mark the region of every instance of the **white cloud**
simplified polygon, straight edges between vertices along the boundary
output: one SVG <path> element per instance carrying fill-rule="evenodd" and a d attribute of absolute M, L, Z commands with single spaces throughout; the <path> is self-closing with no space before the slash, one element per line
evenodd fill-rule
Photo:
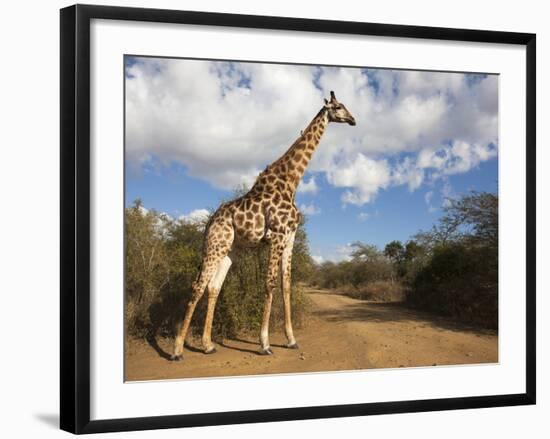
<path fill-rule="evenodd" d="M 244 183 L 249 185 L 263 168 L 286 150 L 321 107 L 323 99 L 331 89 L 355 116 L 358 126 L 334 124 L 328 128 L 309 167 L 310 172 L 325 173 L 329 184 L 343 189 L 342 202 L 360 205 L 373 201 L 380 190 L 397 185 L 406 185 L 413 192 L 427 180 L 432 181 L 447 175 L 466 172 L 497 155 L 498 135 L 498 76 L 490 76 L 467 80 L 465 75 L 456 73 L 372 70 L 365 74 L 359 69 L 324 68 L 250 63 L 219 63 L 204 61 L 166 59 L 141 59 L 127 69 L 126 98 L 127 157 L 130 164 L 140 167 L 155 160 L 165 165 L 173 161 L 183 165 L 191 176 L 205 180 L 218 187 L 229 189 Z M 315 193 L 318 188 L 313 177 L 299 186 L 302 193 Z M 313 82 L 314 77 L 322 91 Z"/>
<path fill-rule="evenodd" d="M 196 209 L 187 214 L 183 214 L 178 217 L 179 221 L 184 221 L 192 223 L 199 223 L 203 222 L 209 217 L 210 213 L 207 209 Z"/>
<path fill-rule="evenodd" d="M 346 243 L 348 244 L 337 246 L 336 246 L 335 250 L 335 254 L 334 254 L 332 259 L 337 262 L 339 261 L 346 260 L 348 261 L 352 259 L 351 255 L 354 249 L 350 243 Z"/>
<path fill-rule="evenodd" d="M 423 169 L 417 165 L 417 163 L 409 157 L 406 157 L 395 165 L 392 171 L 392 185 L 398 185 L 407 184 L 408 188 L 411 192 L 420 187 L 423 182 L 425 177 L 425 173 Z"/>
<path fill-rule="evenodd" d="M 424 194 L 424 198 L 425 202 L 428 207 L 428 212 L 433 213 L 438 211 L 442 208 L 450 206 L 451 200 L 455 197 L 453 189 L 447 177 L 442 178 L 443 183 L 439 191 L 440 200 L 439 204 L 437 203 L 433 203 L 433 199 L 435 194 L 433 190 L 428 191 Z"/>
<path fill-rule="evenodd" d="M 434 195 L 434 191 L 430 190 L 432 191 L 429 191 L 424 194 L 424 198 L 425 202 L 428 207 L 428 211 L 429 213 L 433 213 L 439 210 L 438 208 L 432 205 L 432 200 Z"/>
<path fill-rule="evenodd" d="M 321 209 L 316 206 L 312 203 L 308 204 L 302 204 L 298 207 L 302 214 L 309 215 L 315 215 L 320 213 Z"/>
<path fill-rule="evenodd" d="M 165 235 L 167 232 L 167 227 L 173 219 L 173 217 L 165 212 L 160 212 L 152 211 L 148 209 L 141 205 L 138 208 L 139 213 L 144 217 L 154 212 L 158 215 L 154 224 L 155 231 L 160 235 Z"/>
<path fill-rule="evenodd" d="M 425 193 L 424 197 L 426 204 L 430 205 L 431 201 L 433 197 L 434 193 L 433 191 L 429 191 Z"/>
<path fill-rule="evenodd" d="M 316 264 L 321 264 L 326 260 L 320 255 L 312 255 L 311 257 Z"/>
<path fill-rule="evenodd" d="M 358 219 L 361 221 L 365 221 L 371 217 L 371 214 L 370 214 L 366 212 L 360 212 L 358 215 Z"/>
<path fill-rule="evenodd" d="M 482 162 L 497 156 L 498 152 L 496 147 L 492 144 L 482 145 L 474 143 L 470 143 L 460 140 L 456 140 L 451 145 L 440 148 L 436 150 L 422 150 L 418 155 L 416 166 L 420 169 L 430 169 L 434 171 L 434 176 L 439 177 L 445 175 L 449 175 L 466 172 L 477 166 Z"/>
<path fill-rule="evenodd" d="M 451 205 L 451 201 L 454 197 L 453 191 L 452 187 L 448 181 L 449 180 L 446 180 L 443 185 L 441 189 L 442 205 L 442 207 L 448 207 Z"/>
<path fill-rule="evenodd" d="M 169 59 L 142 59 L 127 69 L 126 101 L 127 155 L 132 162 L 143 163 L 154 157 L 164 163 L 175 161 L 184 165 L 190 175 L 206 180 L 219 187 L 230 189 L 243 183 L 250 183 L 264 166 L 283 153 L 318 110 L 322 96 L 311 83 L 312 67 L 291 68 L 277 65 L 220 63 Z M 251 78 L 251 89 L 239 84 L 247 78 Z"/>
<path fill-rule="evenodd" d="M 149 210 L 141 205 L 138 206 L 138 211 L 139 211 L 141 215 L 146 216 L 149 212 Z"/>
<path fill-rule="evenodd" d="M 315 178 L 313 175 L 307 182 L 303 178 L 299 185 L 297 190 L 299 194 L 300 193 L 306 194 L 307 193 L 312 194 L 316 194 L 318 191 L 318 187 L 316 183 Z"/>
<path fill-rule="evenodd" d="M 362 205 L 372 200 L 376 195 L 379 189 L 385 188 L 390 184 L 391 176 L 390 170 L 386 160 L 376 160 L 366 157 L 363 153 L 358 153 L 353 160 L 347 160 L 336 164 L 327 171 L 327 180 L 334 186 L 339 187 L 354 188 L 345 192 L 342 196 L 342 202 L 351 204 Z"/>

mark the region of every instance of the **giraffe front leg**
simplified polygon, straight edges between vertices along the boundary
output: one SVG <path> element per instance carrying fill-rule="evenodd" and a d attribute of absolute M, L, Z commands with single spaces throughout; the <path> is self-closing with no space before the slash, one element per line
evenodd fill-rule
<path fill-rule="evenodd" d="M 278 234 L 273 234 L 271 240 L 269 255 L 266 283 L 266 289 L 264 306 L 260 336 L 260 341 L 261 347 L 260 354 L 265 355 L 270 355 L 273 353 L 270 347 L 269 338 L 269 323 L 273 293 L 276 283 L 280 262 L 284 247 L 284 235 Z"/>
<path fill-rule="evenodd" d="M 298 349 L 298 345 L 295 339 L 293 332 L 291 316 L 291 303 L 290 299 L 291 291 L 291 271 L 292 255 L 296 230 L 295 232 L 294 230 L 290 235 L 283 252 L 281 260 L 281 283 L 283 295 L 285 327 L 285 332 L 288 342 L 287 347 L 291 349 Z"/>

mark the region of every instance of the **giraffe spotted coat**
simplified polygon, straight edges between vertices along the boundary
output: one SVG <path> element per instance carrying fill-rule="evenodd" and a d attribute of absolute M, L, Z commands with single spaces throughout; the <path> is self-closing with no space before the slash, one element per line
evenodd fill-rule
<path fill-rule="evenodd" d="M 254 246 L 263 241 L 269 244 L 268 265 L 260 341 L 262 354 L 272 354 L 268 339 L 269 321 L 273 291 L 280 273 L 285 315 L 285 332 L 288 340 L 287 347 L 296 348 L 297 344 L 293 334 L 291 319 L 290 298 L 291 260 L 295 234 L 301 219 L 301 215 L 295 203 L 295 196 L 297 188 L 329 122 L 337 122 L 355 125 L 355 120 L 343 104 L 339 103 L 332 91 L 331 97 L 293 144 L 281 157 L 266 168 L 258 177 L 253 187 L 244 195 L 232 201 L 224 203 L 217 209 L 206 226 L 202 267 L 197 279 L 193 285 L 193 294 L 188 304 L 183 322 L 175 340 L 173 360 L 181 360 L 184 342 L 195 307 L 206 289 L 208 289 L 208 305 L 202 341 L 205 353 L 211 353 L 216 350 L 211 340 L 211 331 L 215 305 L 225 277 L 231 265 L 231 250 L 236 246 Z"/>

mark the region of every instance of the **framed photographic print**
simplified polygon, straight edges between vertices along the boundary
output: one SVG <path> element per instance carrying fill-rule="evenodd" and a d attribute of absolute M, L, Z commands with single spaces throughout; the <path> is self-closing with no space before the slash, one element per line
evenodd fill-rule
<path fill-rule="evenodd" d="M 165 10 L 76 5 L 61 10 L 61 429 L 84 433 L 535 404 L 535 38 L 533 34 Z"/>

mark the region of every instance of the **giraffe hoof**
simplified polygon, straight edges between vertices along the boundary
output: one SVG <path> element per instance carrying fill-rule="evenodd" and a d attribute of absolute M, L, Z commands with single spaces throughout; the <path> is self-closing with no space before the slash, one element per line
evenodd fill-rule
<path fill-rule="evenodd" d="M 212 347 L 207 349 L 204 351 L 204 354 L 212 354 L 216 352 L 217 352 L 217 351 L 216 347 Z"/>
<path fill-rule="evenodd" d="M 170 359 L 172 360 L 170 361 L 182 361 L 183 359 L 183 355 L 171 355 Z"/>
<path fill-rule="evenodd" d="M 269 348 L 262 348 L 259 352 L 260 355 L 272 355 L 273 353 L 271 349 Z"/>
<path fill-rule="evenodd" d="M 295 343 L 287 345 L 287 348 L 290 349 L 299 349 L 299 345 L 295 342 Z"/>

